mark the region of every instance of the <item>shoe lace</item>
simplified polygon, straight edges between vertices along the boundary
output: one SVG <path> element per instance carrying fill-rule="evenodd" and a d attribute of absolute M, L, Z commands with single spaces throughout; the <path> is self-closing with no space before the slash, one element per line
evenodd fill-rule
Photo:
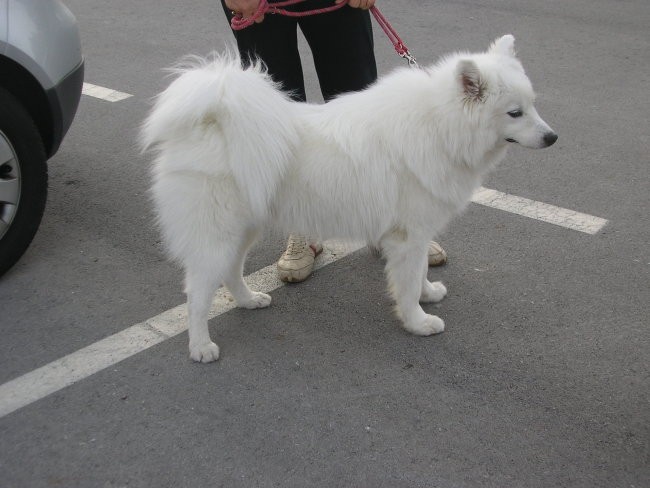
<path fill-rule="evenodd" d="M 287 255 L 294 256 L 304 253 L 307 246 L 306 238 L 303 236 L 294 236 L 290 236 L 286 252 Z"/>

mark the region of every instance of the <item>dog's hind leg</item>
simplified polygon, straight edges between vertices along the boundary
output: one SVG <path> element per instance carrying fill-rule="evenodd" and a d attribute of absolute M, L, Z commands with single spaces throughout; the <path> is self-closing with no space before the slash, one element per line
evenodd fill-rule
<path fill-rule="evenodd" d="M 271 296 L 267 294 L 259 292 L 255 292 L 250 289 L 243 279 L 243 272 L 245 260 L 248 251 L 257 239 L 259 232 L 256 230 L 250 230 L 244 237 L 240 246 L 236 251 L 234 259 L 231 262 L 232 265 L 224 278 L 224 283 L 234 298 L 239 307 L 250 309 L 261 308 L 269 306 L 271 302 Z"/>
<path fill-rule="evenodd" d="M 381 242 L 386 260 L 386 272 L 391 293 L 396 303 L 397 312 L 403 323 L 403 327 L 413 334 L 426 336 L 442 332 L 444 328 L 444 322 L 437 316 L 426 314 L 419 303 L 423 293 L 423 280 L 422 275 L 426 262 L 426 251 L 427 241 L 418 242 L 407 240 L 400 232 L 388 236 Z"/>
<path fill-rule="evenodd" d="M 188 324 L 190 357 L 195 361 L 207 363 L 217 360 L 219 356 L 219 347 L 211 340 L 208 328 L 208 314 L 216 290 L 221 283 L 224 272 L 217 266 L 211 266 L 205 263 L 196 263 L 186 267 L 186 285 L 188 316 Z"/>
<path fill-rule="evenodd" d="M 421 303 L 436 303 L 441 301 L 447 294 L 447 290 L 441 281 L 433 282 L 429 282 L 428 277 L 428 271 L 429 267 L 427 262 L 423 271 L 422 286 L 420 300 Z"/>
<path fill-rule="evenodd" d="M 251 291 L 245 283 L 242 276 L 245 257 L 249 249 L 256 239 L 257 231 L 251 231 L 243 234 L 240 239 L 234 239 L 233 242 L 219 244 L 215 242 L 211 253 L 194 254 L 190 262 L 186 262 L 186 291 L 188 299 L 188 320 L 190 357 L 195 361 L 207 363 L 217 360 L 219 356 L 219 347 L 211 340 L 208 328 L 208 314 L 216 289 L 223 283 L 229 290 L 240 307 L 251 308 L 260 308 L 270 305 L 271 297 L 266 294 Z"/>

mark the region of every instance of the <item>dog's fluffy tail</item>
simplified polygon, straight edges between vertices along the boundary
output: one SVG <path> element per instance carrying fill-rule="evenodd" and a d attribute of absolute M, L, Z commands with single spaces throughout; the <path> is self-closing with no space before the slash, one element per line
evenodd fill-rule
<path fill-rule="evenodd" d="M 192 56 L 185 58 L 181 63 L 169 70 L 177 76 L 167 89 L 157 96 L 152 110 L 142 126 L 140 142 L 143 151 L 152 148 L 158 149 L 159 154 L 154 172 L 191 170 L 204 172 L 211 175 L 228 173 L 233 176 L 242 193 L 247 195 L 254 215 L 262 217 L 267 213 L 270 200 L 275 192 L 297 139 L 296 120 L 292 113 L 293 105 L 266 73 L 260 62 L 242 70 L 240 59 L 232 54 L 214 55 L 209 59 Z"/>

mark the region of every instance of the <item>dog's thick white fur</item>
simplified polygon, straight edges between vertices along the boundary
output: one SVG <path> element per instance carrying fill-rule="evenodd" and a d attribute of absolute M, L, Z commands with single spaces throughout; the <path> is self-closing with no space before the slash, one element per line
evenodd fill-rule
<path fill-rule="evenodd" d="M 364 241 L 381 249 L 386 260 L 386 272 L 398 315 L 407 331 L 424 336 L 444 331 L 442 319 L 425 313 L 418 302 L 438 302 L 447 294 L 444 285 L 427 281 L 427 243 L 466 206 L 485 174 L 503 158 L 510 142 L 537 149 L 551 145 L 557 137 L 535 111 L 533 89 L 514 53 L 514 37 L 507 35 L 495 41 L 485 54 L 452 54 L 428 69 L 399 69 L 363 91 L 344 95 L 322 106 L 295 102 L 282 93 L 259 64 L 243 70 L 237 56 L 221 56 L 209 61 L 197 58 L 190 66 L 178 69 L 178 77 L 160 94 L 142 129 L 142 147 L 155 147 L 157 155 L 153 168 L 153 198 L 164 240 L 172 257 L 181 263 L 186 273 L 190 358 L 207 363 L 218 358 L 219 349 L 209 336 L 207 318 L 215 290 L 223 283 L 241 308 L 268 307 L 271 296 L 250 290 L 241 278 L 245 256 L 264 226 L 272 225 L 290 232 L 330 238 L 350 238 Z"/>

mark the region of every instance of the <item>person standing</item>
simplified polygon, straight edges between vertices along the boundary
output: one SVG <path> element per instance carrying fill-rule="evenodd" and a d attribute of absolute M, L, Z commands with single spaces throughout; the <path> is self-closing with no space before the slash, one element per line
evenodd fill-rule
<path fill-rule="evenodd" d="M 375 0 L 349 0 L 346 6 L 327 13 L 300 17 L 292 17 L 280 15 L 266 15 L 258 18 L 254 24 L 242 30 L 233 30 L 242 62 L 246 65 L 257 59 L 262 60 L 271 76 L 296 101 L 307 101 L 301 60 L 298 48 L 297 28 L 301 30 L 311 50 L 322 95 L 326 102 L 342 93 L 361 90 L 377 80 L 377 75 L 371 19 L 368 10 L 375 5 Z M 312 272 L 315 258 L 322 250 L 322 245 L 314 239 L 293 234 L 288 238 L 287 248 L 277 263 L 278 275 L 283 282 L 298 282 L 305 280 Z M 229 23 L 235 15 L 245 18 L 251 17 L 257 10 L 260 0 L 220 0 Z M 292 7 L 296 11 L 315 10 L 341 3 L 345 0 L 306 0 Z M 429 265 L 440 265 L 446 262 L 446 253 L 437 243 L 431 242 L 429 246 Z"/>

